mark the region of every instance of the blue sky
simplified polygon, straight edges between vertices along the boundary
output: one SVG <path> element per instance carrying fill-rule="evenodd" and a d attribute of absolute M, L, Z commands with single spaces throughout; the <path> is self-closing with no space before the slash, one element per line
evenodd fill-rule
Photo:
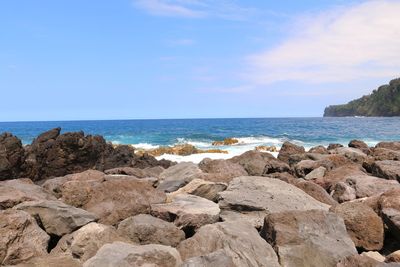
<path fill-rule="evenodd" d="M 117 0 L 113 1 L 75 0 L 5 0 L 0 2 L 0 90 L 1 94 L 0 121 L 104 119 L 244 117 L 321 116 L 326 105 L 346 102 L 362 95 L 398 76 L 400 67 L 400 1 L 382 0 L 376 1 L 312 0 L 294 1 L 162 0 Z"/>

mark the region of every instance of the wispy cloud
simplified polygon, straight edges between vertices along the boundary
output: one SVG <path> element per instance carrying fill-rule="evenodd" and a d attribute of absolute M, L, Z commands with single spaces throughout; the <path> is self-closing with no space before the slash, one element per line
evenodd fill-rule
<path fill-rule="evenodd" d="M 199 18 L 212 17 L 233 20 L 243 20 L 253 15 L 258 12 L 256 9 L 252 8 L 243 7 L 231 1 L 225 0 L 134 0 L 133 2 L 134 6 L 152 15 L 159 16 L 190 18 Z"/>
<path fill-rule="evenodd" d="M 379 1 L 368 1 L 360 4 L 336 8 L 332 10 L 310 15 L 297 19 L 292 31 L 284 42 L 273 48 L 249 57 L 250 69 L 245 76 L 256 83 L 263 84 L 287 80 L 298 80 L 308 82 L 340 82 L 366 78 L 393 77 L 400 74 L 400 19 L 400 1 L 381 0 Z"/>

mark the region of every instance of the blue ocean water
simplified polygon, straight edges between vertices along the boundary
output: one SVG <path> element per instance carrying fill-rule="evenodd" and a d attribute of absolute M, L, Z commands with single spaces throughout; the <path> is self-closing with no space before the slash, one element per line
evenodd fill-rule
<path fill-rule="evenodd" d="M 10 132 L 22 139 L 24 144 L 28 144 L 40 133 L 55 127 L 61 127 L 63 132 L 76 131 L 83 131 L 87 134 L 97 134 L 102 135 L 109 141 L 120 144 L 132 144 L 143 147 L 149 147 L 161 145 L 173 145 L 179 143 L 191 143 L 200 147 L 209 147 L 212 141 L 232 137 L 240 138 L 242 144 L 255 145 L 280 145 L 283 141 L 290 140 L 309 147 L 319 144 L 326 145 L 330 143 L 339 143 L 346 144 L 352 139 L 361 139 L 372 145 L 379 141 L 386 140 L 400 140 L 400 118 L 357 118 L 349 117 L 347 118 L 260 118 L 238 119 L 181 119 L 159 120 L 120 120 L 98 121 L 61 121 L 39 122 L 0 122 L 0 132 Z"/>

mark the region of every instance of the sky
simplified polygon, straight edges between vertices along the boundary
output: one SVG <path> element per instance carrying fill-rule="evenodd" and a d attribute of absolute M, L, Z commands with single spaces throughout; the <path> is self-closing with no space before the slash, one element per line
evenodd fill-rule
<path fill-rule="evenodd" d="M 221 0 L 36 0 L 0 0 L 0 121 L 115 119 L 281 117 L 320 117 L 327 105 L 345 103 L 366 94 L 400 75 L 400 0 L 359 1 L 353 0 L 258 0 L 235 1 Z"/>

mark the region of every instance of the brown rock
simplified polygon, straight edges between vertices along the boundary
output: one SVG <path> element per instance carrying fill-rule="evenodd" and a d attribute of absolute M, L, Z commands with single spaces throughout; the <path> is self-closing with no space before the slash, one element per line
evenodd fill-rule
<path fill-rule="evenodd" d="M 347 257 L 339 262 L 336 267 L 384 267 L 385 265 L 378 261 L 372 258 L 365 255 L 360 255 L 356 254 L 358 255 L 354 255 Z"/>
<path fill-rule="evenodd" d="M 25 212 L 17 210 L 9 209 L 10 210 L 0 211 L 0 265 L 8 265 L 17 264 L 28 260 L 34 257 L 46 255 L 47 253 L 47 248 L 50 237 L 37 225 L 35 219 Z"/>
<path fill-rule="evenodd" d="M 361 150 L 364 153 L 368 155 L 369 153 L 370 155 L 370 149 L 368 145 L 364 142 L 360 140 L 353 140 L 349 142 L 348 146 L 352 148 L 356 148 Z"/>
<path fill-rule="evenodd" d="M 291 143 L 286 141 L 287 142 L 284 142 L 279 152 L 278 159 L 287 163 L 289 163 L 289 156 L 295 154 L 304 154 L 305 152 L 305 151 L 304 147 L 295 145 L 296 144 Z"/>
<path fill-rule="evenodd" d="M 379 143 L 374 147 L 379 148 L 384 148 L 396 151 L 400 151 L 400 142 L 381 142 Z"/>
<path fill-rule="evenodd" d="M 355 189 L 346 183 L 344 182 L 337 182 L 331 189 L 331 194 L 332 198 L 336 200 L 337 202 L 341 203 L 349 201 L 356 199 L 356 193 Z"/>
<path fill-rule="evenodd" d="M 344 146 L 341 144 L 329 144 L 327 148 L 327 150 L 331 150 L 342 147 Z"/>
<path fill-rule="evenodd" d="M 202 173 L 202 171 L 196 164 L 189 162 L 181 162 L 165 170 L 160 174 L 159 179 L 160 177 L 160 182 L 157 188 L 165 192 L 171 192 L 175 191 L 184 186 L 194 179 L 196 174 Z"/>
<path fill-rule="evenodd" d="M 388 160 L 385 160 L 381 161 L 376 161 L 369 165 L 367 169 L 369 171 L 374 175 L 383 178 L 391 180 L 396 180 L 400 181 L 400 161 Z"/>
<path fill-rule="evenodd" d="M 320 186 L 312 182 L 301 180 L 303 179 L 293 180 L 293 184 L 315 199 L 319 201 L 328 205 L 335 205 L 338 203 Z"/>
<path fill-rule="evenodd" d="M 173 224 L 174 223 L 167 222 L 152 216 L 144 214 L 140 214 L 133 217 L 128 218 L 119 223 L 118 228 L 118 233 L 122 236 L 127 237 L 134 243 L 143 245 L 150 244 L 158 244 L 175 247 L 183 240 L 185 239 L 185 233 Z"/>
<path fill-rule="evenodd" d="M 212 145 L 215 146 L 227 146 L 231 145 L 236 144 L 239 142 L 237 139 L 233 138 L 227 138 L 222 141 L 216 141 L 212 142 Z"/>
<path fill-rule="evenodd" d="M 386 256 L 386 258 L 385 262 L 400 262 L 400 250 L 396 250 L 398 251 L 393 252 L 390 254 Z"/>
<path fill-rule="evenodd" d="M 209 173 L 220 173 L 230 177 L 231 178 L 240 176 L 247 175 L 246 171 L 240 164 L 232 162 L 228 160 L 212 160 L 208 158 L 204 158 L 198 165 L 200 169 L 204 172 Z"/>
<path fill-rule="evenodd" d="M 389 231 L 400 241 L 400 189 L 395 189 L 386 192 L 381 195 L 378 204 L 380 209 L 380 213 L 385 223 L 388 227 Z"/>
<path fill-rule="evenodd" d="M 183 193 L 195 195 L 212 201 L 217 201 L 218 197 L 218 193 L 223 191 L 227 188 L 227 184 L 225 183 L 218 183 L 207 181 L 200 179 L 194 179 L 188 184 L 174 192 L 168 194 L 168 198 L 173 198 L 178 195 Z"/>
<path fill-rule="evenodd" d="M 397 151 L 389 149 L 383 148 L 375 148 L 371 150 L 370 156 L 372 156 L 375 160 L 379 161 L 386 160 L 400 160 L 400 150 Z"/>
<path fill-rule="evenodd" d="M 9 133 L 4 133 L 0 135 L 0 181 L 19 177 L 21 172 L 21 165 L 24 159 L 24 150 L 21 141 L 16 137 Z"/>
<path fill-rule="evenodd" d="M 352 203 L 349 202 L 334 206 L 330 210 L 334 212 L 338 215 L 343 218 L 348 232 L 356 247 L 366 250 L 378 250 L 382 249 L 383 245 L 384 237 L 384 229 L 382 219 L 375 213 L 373 209 L 366 205 L 361 203 Z"/>

